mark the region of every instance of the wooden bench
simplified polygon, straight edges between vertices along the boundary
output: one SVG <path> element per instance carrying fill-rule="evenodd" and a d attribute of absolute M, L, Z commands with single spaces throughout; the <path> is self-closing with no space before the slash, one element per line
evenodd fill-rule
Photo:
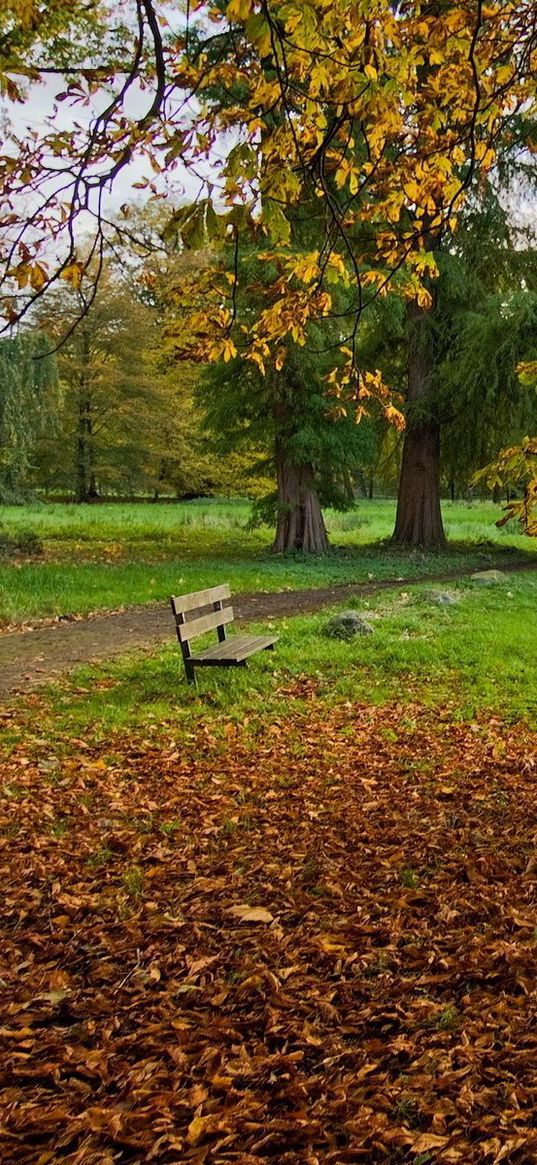
<path fill-rule="evenodd" d="M 272 650 L 278 636 L 226 636 L 226 625 L 232 622 L 234 618 L 232 605 L 222 605 L 231 598 L 228 584 L 218 586 L 178 597 L 171 597 L 171 605 L 176 624 L 177 636 L 180 644 L 188 683 L 195 683 L 195 667 L 219 666 L 224 667 L 246 666 L 246 659 L 260 650 Z M 216 644 L 196 653 L 192 652 L 190 644 L 193 639 L 215 628 L 219 637 Z M 211 608 L 209 613 L 201 613 L 207 608 Z"/>

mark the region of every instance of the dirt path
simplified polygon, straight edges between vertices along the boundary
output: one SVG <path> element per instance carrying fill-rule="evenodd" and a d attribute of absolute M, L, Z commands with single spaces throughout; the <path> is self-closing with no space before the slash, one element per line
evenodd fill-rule
<path fill-rule="evenodd" d="M 173 622 L 167 604 L 137 606 L 120 613 L 103 613 L 75 622 L 10 633 L 0 636 L 0 696 L 49 681 L 83 663 L 111 659 L 132 649 L 151 649 L 174 638 Z M 382 590 L 427 582 L 433 584 L 449 582 L 465 576 L 459 571 L 452 571 L 428 577 L 416 576 L 398 580 L 378 580 L 374 582 L 268 593 L 234 595 L 233 604 L 237 620 L 242 623 L 258 620 L 310 613 L 329 605 L 369 595 Z M 525 561 L 508 564 L 508 572 L 537 569 L 537 564 Z"/>

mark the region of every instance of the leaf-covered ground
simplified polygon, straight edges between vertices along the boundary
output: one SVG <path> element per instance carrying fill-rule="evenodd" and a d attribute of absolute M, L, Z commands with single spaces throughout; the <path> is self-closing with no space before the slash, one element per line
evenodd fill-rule
<path fill-rule="evenodd" d="M 287 715 L 272 724 L 248 721 L 221 734 L 199 727 L 188 739 L 96 746 L 80 741 L 77 753 L 54 754 L 46 743 L 27 756 L 19 745 L 5 764 L 2 818 L 3 931 L 0 975 L 3 998 L 1 1160 L 6 1165 L 210 1162 L 334 1163 L 531 1162 L 537 1160 L 537 897 L 536 741 L 526 729 L 487 719 L 467 725 L 409 703 L 374 708 L 349 702 L 328 709 L 317 696 L 314 679 L 289 686 Z"/>

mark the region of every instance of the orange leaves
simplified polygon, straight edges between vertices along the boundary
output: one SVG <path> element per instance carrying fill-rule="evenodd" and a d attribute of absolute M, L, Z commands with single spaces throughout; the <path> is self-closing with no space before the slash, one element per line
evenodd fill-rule
<path fill-rule="evenodd" d="M 105 1162 L 132 1156 L 143 1165 L 196 1161 L 349 1161 L 430 1160 L 437 1165 L 530 1164 L 537 1152 L 532 1099 L 537 1062 L 535 1043 L 535 875 L 526 866 L 535 842 L 535 738 L 525 726 L 484 720 L 470 725 L 416 705 L 327 704 L 317 680 L 305 677 L 279 691 L 281 714 L 252 735 L 253 721 L 227 736 L 222 727 L 188 724 L 188 747 L 180 747 L 175 724 L 168 744 L 116 738 L 97 747 L 84 741 L 84 759 L 63 749 L 52 781 L 42 732 L 30 748 L 11 743 L 4 764 L 5 784 L 18 790 L 0 806 L 4 873 L 2 982 L 7 1017 L 2 1026 L 2 1165 L 30 1165 L 59 1158 Z M 126 900 L 124 886 L 133 865 L 152 872 L 138 898 Z M 59 839 L 47 826 L 59 800 L 70 829 Z M 54 903 L 60 895 L 71 904 L 63 926 L 55 926 Z M 173 834 L 162 827 L 177 818 L 182 828 Z"/>
<path fill-rule="evenodd" d="M 388 405 L 383 408 L 383 414 L 385 419 L 389 424 L 394 426 L 399 431 L 403 431 L 405 428 L 405 418 L 399 409 L 392 405 Z"/>

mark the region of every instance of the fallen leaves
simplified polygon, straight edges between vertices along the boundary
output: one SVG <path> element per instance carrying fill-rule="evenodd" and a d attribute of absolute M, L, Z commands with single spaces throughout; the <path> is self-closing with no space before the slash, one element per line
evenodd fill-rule
<path fill-rule="evenodd" d="M 289 717 L 266 725 L 238 727 L 231 738 L 201 728 L 179 747 L 175 736 L 160 750 L 146 742 L 81 744 L 81 757 L 56 747 L 51 765 L 46 743 L 14 750 L 4 763 L 5 800 L 0 817 L 4 895 L 0 962 L 2 1077 L 2 1165 L 110 1165 L 188 1162 L 206 1165 L 254 1165 L 271 1159 L 283 1165 L 412 1165 L 421 1160 L 447 1165 L 533 1165 L 537 1157 L 535 993 L 537 966 L 535 881 L 527 871 L 537 835 L 535 740 L 523 726 L 503 726 L 497 721 L 463 725 L 419 707 L 369 708 L 348 703 L 327 711 L 310 684 L 289 689 Z"/>
<path fill-rule="evenodd" d="M 252 923 L 270 923 L 274 921 L 273 915 L 269 911 L 262 907 L 251 907 L 246 904 L 242 905 L 236 905 L 227 909 L 225 913 L 236 918 L 241 922 Z"/>

